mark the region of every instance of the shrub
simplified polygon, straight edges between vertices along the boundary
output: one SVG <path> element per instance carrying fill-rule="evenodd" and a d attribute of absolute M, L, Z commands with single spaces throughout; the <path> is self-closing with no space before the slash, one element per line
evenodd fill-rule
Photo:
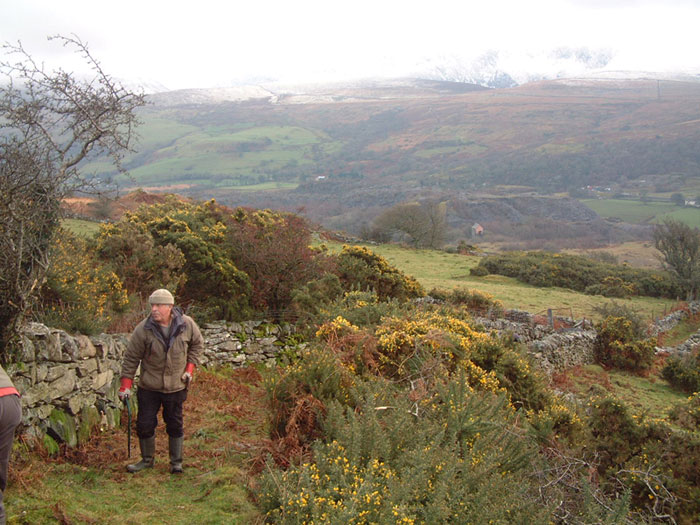
<path fill-rule="evenodd" d="M 591 406 L 591 413 L 588 424 L 595 443 L 596 449 L 601 456 L 600 469 L 601 475 L 610 467 L 619 467 L 640 451 L 644 438 L 644 430 L 634 419 L 626 405 L 617 400 L 607 397 L 600 399 L 594 400 Z"/>
<path fill-rule="evenodd" d="M 350 402 L 349 389 L 353 382 L 353 376 L 341 365 L 339 357 L 325 350 L 313 349 L 303 359 L 286 368 L 278 375 L 269 376 L 264 383 L 270 408 L 270 433 L 275 445 L 274 449 L 276 463 L 287 467 L 307 454 L 312 441 L 321 435 L 320 422 L 329 402 L 333 400 L 346 404 Z M 338 322 L 345 329 L 346 323 Z"/>
<path fill-rule="evenodd" d="M 100 261 L 96 260 L 86 241 L 60 229 L 53 242 L 53 255 L 45 283 L 40 294 L 41 307 L 38 313 L 39 320 L 53 327 L 61 328 L 70 332 L 78 332 L 89 335 L 98 333 L 106 328 L 115 313 L 123 312 L 128 303 L 127 295 L 118 277 Z"/>
<path fill-rule="evenodd" d="M 144 299 L 148 297 L 154 289 L 163 287 L 172 290 L 177 290 L 185 284 L 186 276 L 183 270 L 185 263 L 185 256 L 181 250 L 172 244 L 157 244 L 153 236 L 148 230 L 146 224 L 134 217 L 134 220 L 125 220 L 115 223 L 101 225 L 96 242 L 96 252 L 103 262 L 110 264 L 122 281 L 129 294 L 134 294 Z"/>
<path fill-rule="evenodd" d="M 472 290 L 464 288 L 455 288 L 447 298 L 450 303 L 464 306 L 471 311 L 482 313 L 489 311 L 494 314 L 497 315 L 503 312 L 504 308 L 502 303 L 494 298 L 490 294 L 476 290 Z"/>
<path fill-rule="evenodd" d="M 662 371 L 662 376 L 667 380 L 675 387 L 686 392 L 691 393 L 700 391 L 700 353 L 697 348 L 691 352 L 681 356 L 673 355 L 668 358 Z"/>
<path fill-rule="evenodd" d="M 700 431 L 700 392 L 694 392 L 687 400 L 684 404 L 675 406 L 670 413 L 671 420 L 682 427 L 692 431 Z"/>
<path fill-rule="evenodd" d="M 311 233 L 304 219 L 294 214 L 274 212 L 267 210 L 250 211 L 240 208 L 226 217 L 226 228 L 227 250 L 235 266 L 247 274 L 251 282 L 251 302 L 257 309 L 270 311 L 278 318 L 284 317 L 293 300 L 295 289 L 316 278 L 327 269 L 332 269 L 331 259 L 321 250 L 317 250 L 311 247 Z"/>
<path fill-rule="evenodd" d="M 478 277 L 481 277 L 489 275 L 489 270 L 486 266 L 478 265 L 476 267 L 472 267 L 470 270 L 470 275 Z"/>
<path fill-rule="evenodd" d="M 659 421 L 645 421 L 643 417 L 631 415 L 626 405 L 617 400 L 605 398 L 592 402 L 589 423 L 593 449 L 598 460 L 598 472 L 603 483 L 629 492 L 632 505 L 636 511 L 659 517 L 664 514 L 676 523 L 694 523 L 700 510 L 700 436 L 693 432 L 680 432 Z M 689 406 L 694 410 L 692 398 Z"/>
<path fill-rule="evenodd" d="M 323 307 L 343 294 L 343 290 L 339 278 L 334 274 L 328 273 L 317 279 L 314 279 L 299 285 L 292 291 L 290 308 L 296 318 L 301 321 L 305 321 L 309 322 L 319 315 Z"/>
<path fill-rule="evenodd" d="M 596 361 L 602 365 L 615 368 L 639 372 L 648 370 L 653 363 L 655 352 L 655 339 L 638 339 L 634 331 L 633 324 L 630 320 L 620 317 L 606 317 L 606 318 L 596 326 L 598 332 L 593 348 Z"/>
<path fill-rule="evenodd" d="M 104 228 L 97 244 L 103 258 L 113 261 L 125 271 L 134 268 L 124 276 L 136 281 L 141 273 L 149 276 L 145 281 L 154 286 L 159 279 L 165 279 L 158 287 L 177 284 L 176 294 L 180 303 L 195 303 L 197 307 L 190 312 L 200 321 L 215 319 L 242 319 L 249 313 L 250 281 L 247 275 L 235 266 L 226 245 L 226 216 L 231 212 L 212 201 L 196 204 L 170 198 L 163 204 L 141 207 L 137 212 L 125 214 L 119 223 Z M 130 259 L 133 254 L 137 255 L 136 269 Z"/>
<path fill-rule="evenodd" d="M 410 317 L 395 317 L 385 318 L 382 323 L 376 330 L 378 358 L 382 372 L 387 377 L 394 377 L 398 379 L 406 379 L 417 373 L 426 359 L 434 358 L 454 371 L 459 361 L 466 358 L 477 341 L 488 339 L 488 335 L 473 329 L 469 323 L 457 317 L 434 312 L 416 312 Z"/>
<path fill-rule="evenodd" d="M 377 325 L 381 321 L 382 317 L 401 315 L 404 310 L 405 303 L 400 303 L 395 299 L 391 299 L 380 301 L 376 293 L 372 291 L 350 291 L 345 293 L 334 301 L 326 305 L 321 308 L 321 314 L 327 318 L 333 318 L 341 316 L 357 326 L 366 327 L 372 327 Z"/>
<path fill-rule="evenodd" d="M 674 298 L 678 296 L 680 289 L 668 273 L 654 270 L 642 269 L 596 261 L 584 256 L 567 255 L 544 252 L 514 252 L 506 254 L 484 257 L 473 271 L 490 273 L 508 276 L 535 286 L 546 287 L 557 286 L 588 293 L 594 293 L 612 296 L 625 296 L 629 294 Z"/>
<path fill-rule="evenodd" d="M 583 292 L 590 295 L 602 295 L 606 297 L 629 297 L 637 294 L 637 288 L 633 283 L 629 283 L 618 277 L 612 276 L 605 276 L 600 283 L 587 286 Z"/>
<path fill-rule="evenodd" d="M 408 276 L 388 263 L 384 258 L 374 253 L 367 248 L 345 245 L 338 257 L 337 268 L 339 277 L 347 290 L 373 290 L 381 300 L 393 298 L 403 301 L 409 299 L 424 296 L 424 291 L 421 285 L 412 277 Z"/>
<path fill-rule="evenodd" d="M 537 441 L 544 444 L 560 440 L 566 440 L 570 443 L 576 443 L 583 432 L 584 426 L 581 419 L 572 408 L 561 402 L 559 401 L 550 403 L 540 410 L 527 410 L 528 420 L 532 428 L 533 434 Z"/>
<path fill-rule="evenodd" d="M 646 337 L 648 324 L 644 318 L 624 303 L 619 303 L 613 300 L 607 303 L 594 307 L 594 311 L 602 318 L 613 317 L 624 318 L 631 323 L 632 336 L 636 339 L 641 339 Z"/>
<path fill-rule="evenodd" d="M 515 425 L 513 414 L 503 397 L 473 394 L 465 382 L 457 379 L 444 386 L 429 403 L 416 412 L 401 391 L 382 382 L 360 385 L 362 410 L 352 410 L 337 403 L 330 403 L 324 422 L 325 437 L 313 446 L 313 461 L 282 472 L 270 470 L 263 476 L 259 499 L 271 523 L 490 523 L 546 523 L 551 511 L 529 495 L 531 487 L 528 476 L 536 450 Z"/>

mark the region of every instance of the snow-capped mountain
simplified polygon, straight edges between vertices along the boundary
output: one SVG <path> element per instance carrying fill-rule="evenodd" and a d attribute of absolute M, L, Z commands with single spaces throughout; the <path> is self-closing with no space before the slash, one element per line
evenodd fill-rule
<path fill-rule="evenodd" d="M 397 79 L 405 79 L 455 82 L 493 88 L 508 88 L 536 81 L 562 79 L 631 79 L 646 78 L 700 81 L 700 67 L 694 69 L 658 71 L 629 71 L 617 60 L 614 52 L 608 49 L 592 49 L 585 47 L 559 47 L 536 52 L 524 50 L 520 51 L 490 50 L 474 56 L 456 54 L 418 58 L 413 65 L 380 68 L 384 74 L 353 78 L 342 76 L 340 67 L 330 69 L 320 78 L 304 82 L 289 81 L 282 78 L 264 77 L 241 78 L 216 88 L 169 90 L 157 84 L 142 84 L 147 93 L 155 94 L 154 101 L 174 103 L 204 103 L 218 101 L 236 101 L 254 99 L 268 99 L 273 103 L 327 102 L 339 99 L 338 91 L 361 88 L 396 87 Z"/>
<path fill-rule="evenodd" d="M 488 87 L 499 88 L 510 87 L 537 80 L 595 75 L 604 71 L 612 61 L 613 53 L 607 49 L 593 50 L 586 48 L 576 48 L 560 47 L 549 51 L 536 52 L 521 52 L 490 50 L 474 58 L 465 58 L 457 55 L 445 56 L 429 59 L 419 66 L 423 76 L 433 79 L 473 83 Z"/>

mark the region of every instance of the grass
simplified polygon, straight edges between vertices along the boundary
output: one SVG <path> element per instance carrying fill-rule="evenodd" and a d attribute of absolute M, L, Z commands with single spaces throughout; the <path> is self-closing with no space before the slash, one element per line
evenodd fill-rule
<path fill-rule="evenodd" d="M 597 319 L 596 308 L 609 303 L 611 299 L 600 296 L 588 295 L 562 288 L 540 288 L 522 283 L 513 278 L 497 275 L 488 275 L 484 277 L 477 277 L 470 275 L 469 270 L 479 263 L 480 257 L 453 254 L 437 250 L 416 250 L 390 244 L 365 245 L 405 273 L 414 277 L 429 291 L 434 288 L 453 289 L 460 287 L 478 290 L 490 294 L 507 308 L 521 309 L 534 313 L 540 313 L 552 308 L 559 315 L 568 316 L 572 313 L 575 318 Z M 673 307 L 675 300 L 646 297 L 633 297 L 628 299 L 617 299 L 616 301 L 626 305 L 647 319 L 661 317 Z M 340 251 L 342 243 L 325 243 L 332 251 Z"/>
<path fill-rule="evenodd" d="M 277 177 L 277 173 L 286 167 L 308 164 L 312 155 L 311 147 L 318 147 L 320 151 L 332 141 L 325 134 L 296 126 L 252 126 L 241 129 L 241 125 L 198 127 L 179 123 L 173 120 L 148 115 L 140 129 L 141 139 L 136 150 L 148 152 L 147 162 L 140 162 L 130 170 L 128 175 L 116 175 L 115 180 L 125 185 L 170 185 L 177 182 L 226 189 L 252 186 L 250 179 L 252 173 L 262 173 Z M 94 162 L 87 167 L 99 173 L 110 174 L 115 173 L 112 164 Z M 297 186 L 285 186 L 281 189 L 292 189 Z M 224 177 L 225 184 L 216 183 Z M 130 158 L 126 158 L 125 165 L 129 166 Z"/>
<path fill-rule="evenodd" d="M 662 335 L 659 339 L 659 344 L 667 347 L 676 346 L 689 338 L 689 337 L 700 329 L 700 315 L 691 316 L 683 320 L 670 330 Z"/>
<path fill-rule="evenodd" d="M 658 218 L 655 222 L 660 223 L 666 218 L 671 218 L 689 225 L 690 226 L 696 228 L 700 228 L 700 208 L 692 208 L 679 208 Z"/>
<path fill-rule="evenodd" d="M 250 495 L 248 484 L 252 462 L 267 434 L 265 417 L 266 411 L 260 385 L 261 377 L 253 368 L 215 371 L 200 370 L 191 388 L 185 407 L 184 475 L 172 476 L 168 472 L 167 438 L 161 421 L 156 434 L 156 467 L 134 474 L 126 473 L 125 465 L 138 459 L 138 440 L 133 434 L 131 460 L 127 459 L 127 437 L 124 429 L 109 429 L 63 457 L 51 458 L 32 452 L 16 453 L 11 464 L 9 485 L 5 495 L 8 523 L 25 524 L 43 523 L 156 524 L 223 523 L 240 524 L 261 523 L 262 519 Z M 15 450 L 24 448 L 20 442 Z"/>
<path fill-rule="evenodd" d="M 87 238 L 94 237 L 98 232 L 101 225 L 99 222 L 79 219 L 64 219 L 62 222 L 62 226 L 76 235 Z"/>
<path fill-rule="evenodd" d="M 662 362 L 658 362 L 649 375 L 645 377 L 617 370 L 607 370 L 596 364 L 575 367 L 555 375 L 553 379 L 555 386 L 563 390 L 574 393 L 579 399 L 587 399 L 592 393 L 604 392 L 624 402 L 637 417 L 646 417 L 654 419 L 666 419 L 672 407 L 686 401 L 687 395 L 672 388 L 668 382 L 659 376 L 659 372 Z"/>
<path fill-rule="evenodd" d="M 619 199 L 582 199 L 583 203 L 604 218 L 610 218 L 614 217 L 630 223 L 644 223 L 652 222 L 657 218 L 675 211 L 678 207 L 671 203 L 662 203 L 654 202 L 644 203 L 640 201 Z"/>
<path fill-rule="evenodd" d="M 598 252 L 607 253 L 617 258 L 618 263 L 626 263 L 634 267 L 658 269 L 662 269 L 661 254 L 653 245 L 653 243 L 641 241 L 631 241 L 601 248 L 595 249 L 567 249 L 562 251 L 566 253 L 588 256 Z"/>
<path fill-rule="evenodd" d="M 277 190 L 281 189 L 288 190 L 292 190 L 298 187 L 298 183 L 284 182 L 265 182 L 265 183 L 237 186 L 218 186 L 221 188 L 225 187 L 233 189 L 240 191 L 254 191 Z"/>
<path fill-rule="evenodd" d="M 645 202 L 633 200 L 613 199 L 585 199 L 580 201 L 604 218 L 617 218 L 630 223 L 647 223 L 656 224 L 661 222 L 666 218 L 672 218 L 687 224 L 692 227 L 700 227 L 700 208 L 684 207 L 679 207 L 671 203 Z"/>

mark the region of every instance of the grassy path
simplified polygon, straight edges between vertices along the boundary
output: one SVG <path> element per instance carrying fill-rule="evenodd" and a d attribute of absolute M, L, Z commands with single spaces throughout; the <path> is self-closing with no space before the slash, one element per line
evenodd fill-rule
<path fill-rule="evenodd" d="M 249 470 L 265 436 L 266 414 L 259 374 L 253 368 L 217 372 L 200 371 L 192 385 L 185 407 L 185 426 L 184 475 L 174 476 L 169 474 L 167 437 L 161 420 L 157 432 L 156 467 L 137 474 L 128 474 L 124 465 L 139 458 L 138 441 L 132 432 L 132 460 L 127 460 L 127 439 L 125 429 L 109 429 L 96 436 L 88 443 L 57 458 L 48 458 L 36 453 L 15 453 L 11 465 L 9 486 L 5 496 L 8 524 L 177 524 L 241 524 L 262 523 L 262 518 L 248 495 Z"/>

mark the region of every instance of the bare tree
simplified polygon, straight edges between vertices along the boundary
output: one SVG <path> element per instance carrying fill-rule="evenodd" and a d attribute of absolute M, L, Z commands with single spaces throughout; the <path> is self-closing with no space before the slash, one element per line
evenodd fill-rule
<path fill-rule="evenodd" d="M 99 182 L 96 178 L 80 171 L 80 164 L 102 154 L 110 157 L 121 172 L 121 160 L 132 144 L 137 120 L 134 110 L 144 104 L 144 95 L 130 92 L 106 74 L 89 52 L 86 44 L 76 37 L 55 36 L 48 38 L 70 48 L 82 57 L 91 68 L 91 79 L 79 80 L 74 74 L 60 69 L 48 72 L 23 47 L 21 43 L 3 45 L 3 56 L 0 62 L 0 73 L 7 81 L 0 86 L 0 358 L 7 361 L 12 342 L 44 279 L 50 256 L 49 249 L 52 237 L 59 225 L 61 200 L 72 191 Z"/>

